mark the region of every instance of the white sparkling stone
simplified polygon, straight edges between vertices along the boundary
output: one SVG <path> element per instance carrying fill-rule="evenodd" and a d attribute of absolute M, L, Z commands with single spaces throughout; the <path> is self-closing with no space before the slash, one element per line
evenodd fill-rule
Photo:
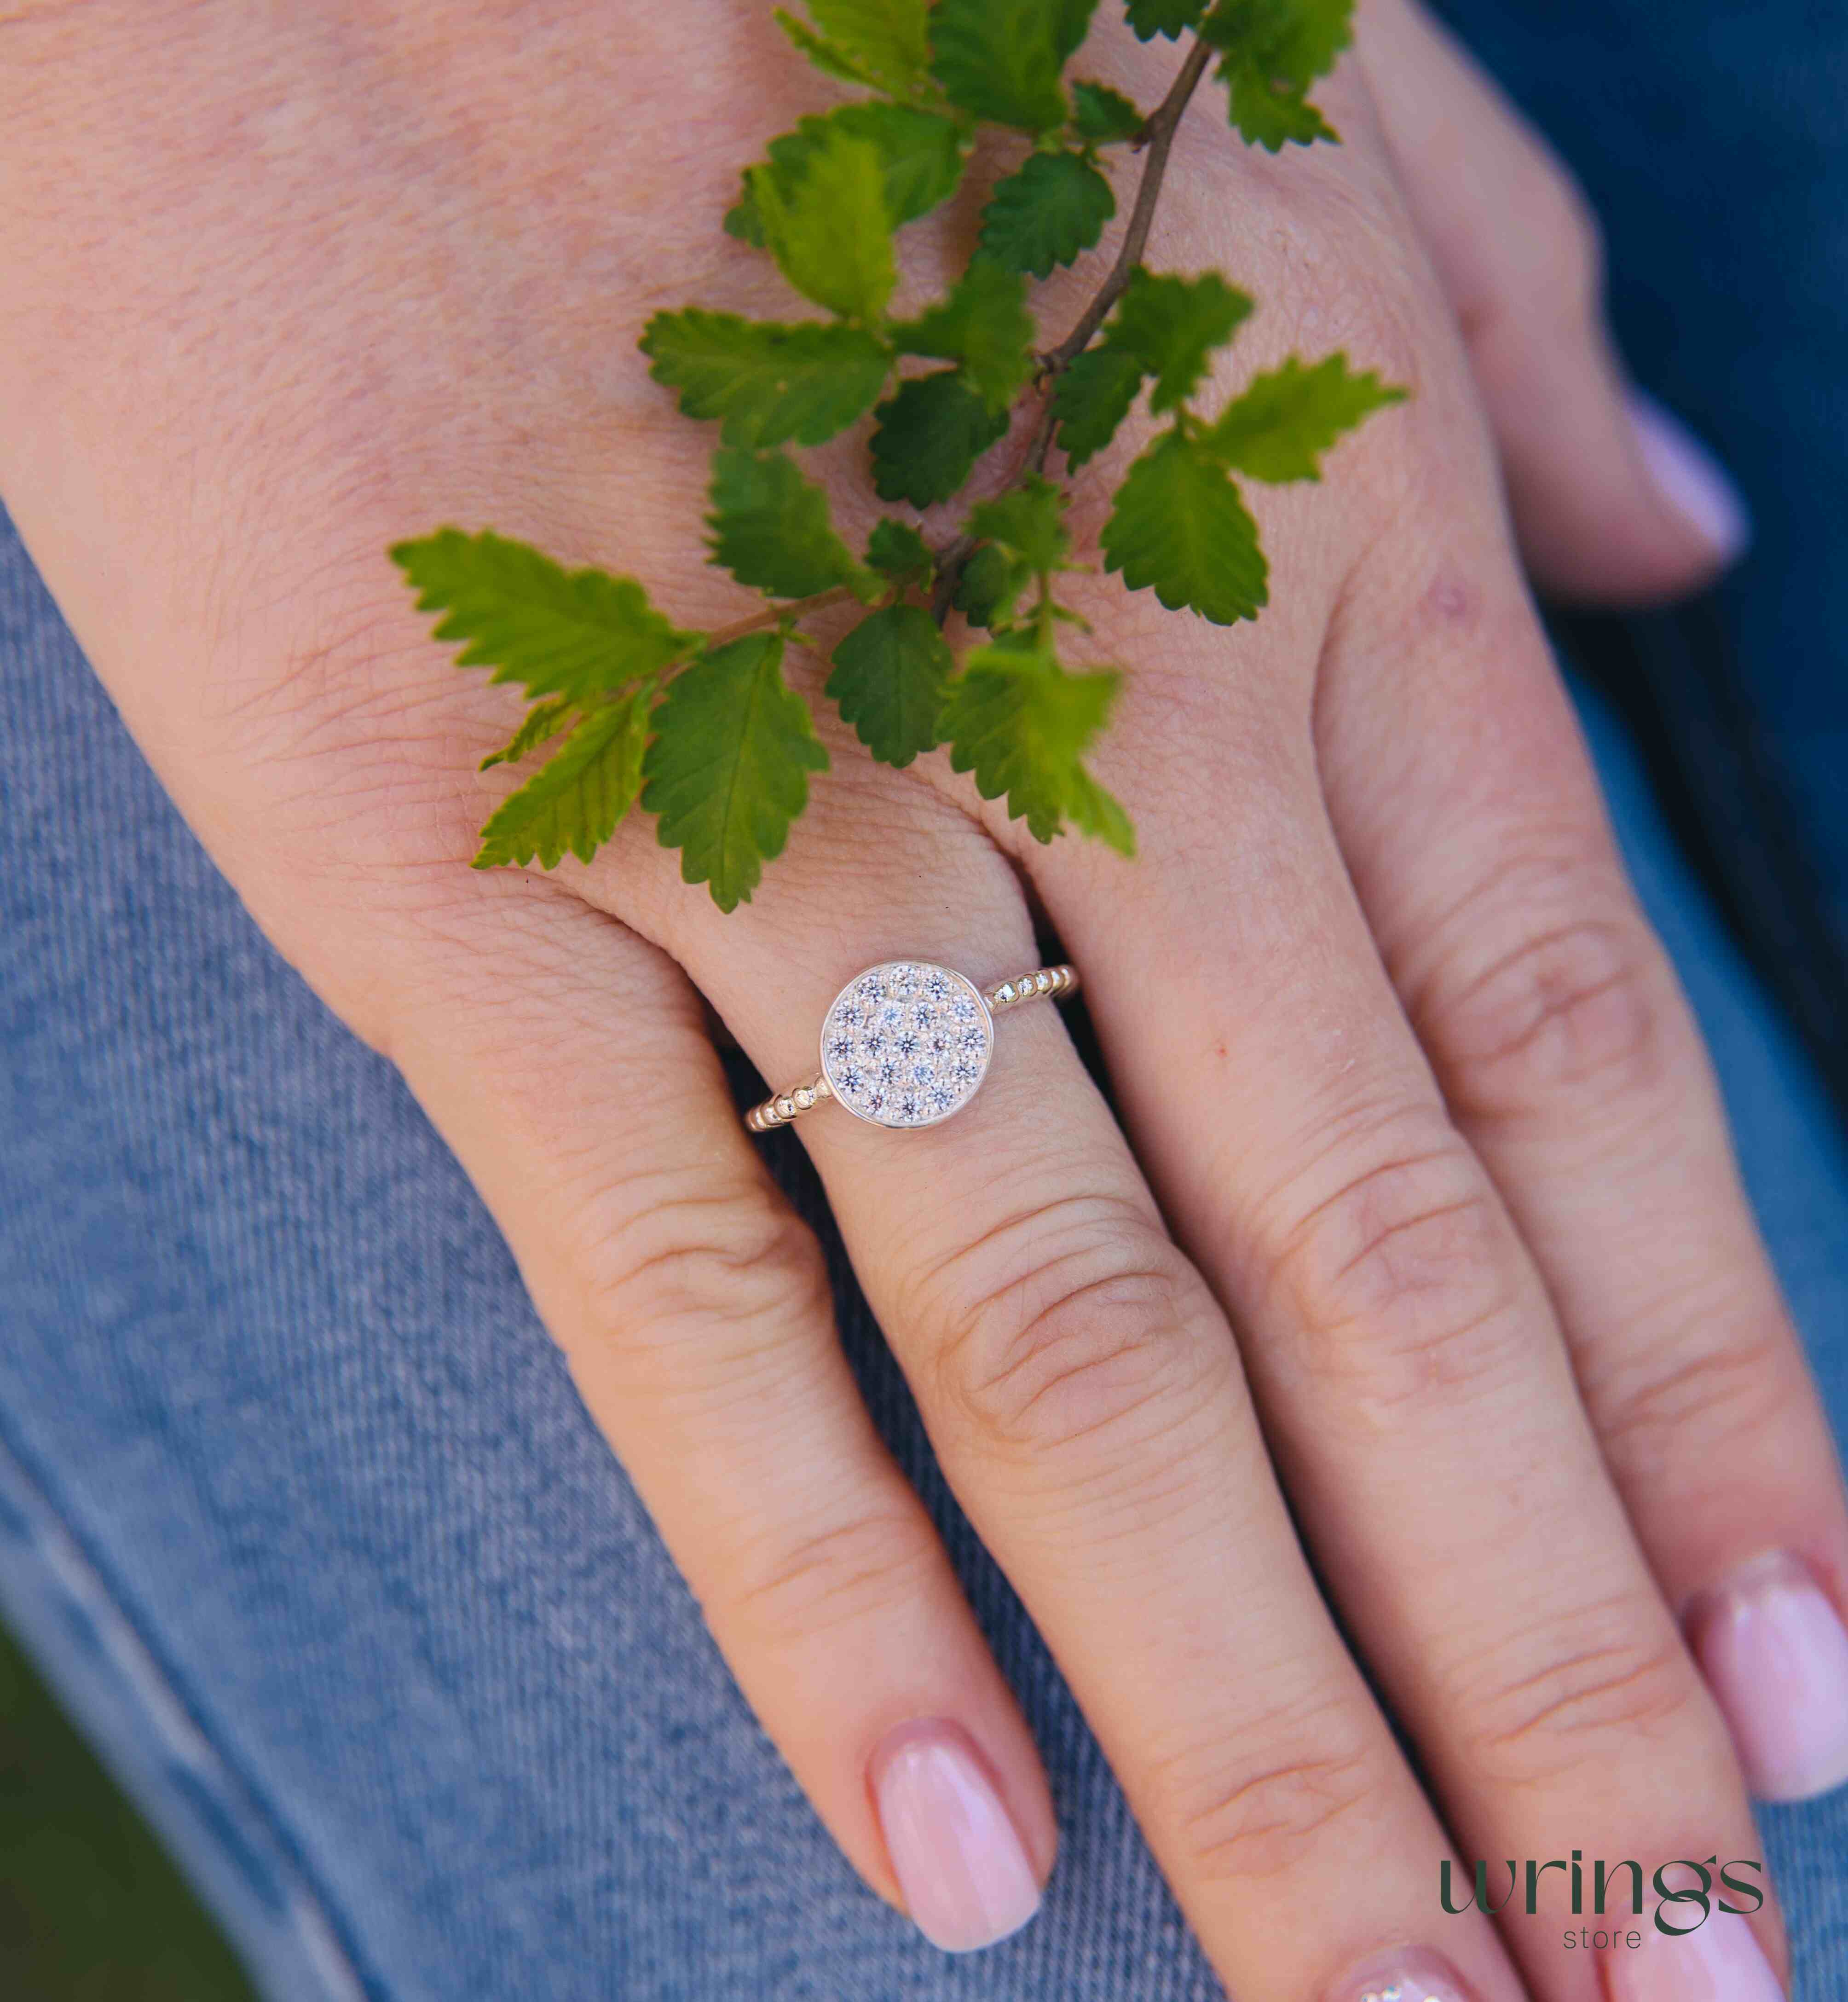
<path fill-rule="evenodd" d="M 926 1127 L 950 1116 L 966 1104 L 985 1078 L 992 1052 L 992 1019 L 979 991 L 960 973 L 925 962 L 895 961 L 868 969 L 843 988 L 828 1011 L 821 1034 L 821 1068 L 834 1096 L 854 1115 L 884 1127 Z"/>

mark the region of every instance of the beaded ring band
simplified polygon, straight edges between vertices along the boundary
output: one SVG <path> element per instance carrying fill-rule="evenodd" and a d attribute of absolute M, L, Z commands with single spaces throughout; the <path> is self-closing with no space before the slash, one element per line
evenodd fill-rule
<path fill-rule="evenodd" d="M 819 1074 L 754 1107 L 744 1118 L 748 1128 L 760 1133 L 784 1125 L 830 1098 L 868 1124 L 900 1130 L 933 1125 L 953 1115 L 969 1103 L 986 1076 L 992 1052 L 994 1017 L 1032 1000 L 1069 997 L 1079 985 L 1078 972 L 1069 964 L 1046 968 L 981 989 L 960 972 L 933 964 L 906 960 L 883 963 L 859 973 L 835 997 L 822 1024 Z"/>

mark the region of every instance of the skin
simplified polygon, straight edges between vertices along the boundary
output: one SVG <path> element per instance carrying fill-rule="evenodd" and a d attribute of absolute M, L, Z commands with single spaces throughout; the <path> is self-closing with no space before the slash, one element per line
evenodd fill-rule
<path fill-rule="evenodd" d="M 1088 1081 L 1052 1009 L 1009 1017 L 982 1097 L 945 1128 L 893 1137 L 825 1112 L 800 1128 L 955 1490 L 1050 1641 L 1213 1964 L 1238 1995 L 1307 2000 L 1364 1955 L 1433 1935 L 1488 2001 L 1590 2002 L 1599 1973 L 1550 1927 L 1436 1917 L 1438 1857 L 1761 1854 L 1731 1745 L 1676 1624 L 1689 1599 L 1765 1549 L 1797 1551 L 1842 1603 L 1848 1539 L 1833 1452 L 1735 1177 L 1706 1061 L 1661 950 L 1639 917 L 1520 570 L 1585 596 L 1657 597 L 1700 581 L 1713 556 L 1648 484 L 1622 420 L 1583 207 L 1533 139 L 1421 16 L 1380 0 L 1321 99 L 1348 144 L 1274 159 L 1231 141 L 1209 88 L 1183 126 L 1149 256 L 1159 269 L 1222 267 L 1262 302 L 1226 376 L 1339 346 L 1416 392 L 1341 448 L 1323 486 L 1256 492 L 1274 581 L 1260 623 L 1222 632 L 1092 577 L 1071 589 L 1129 685 L 1097 768 L 1138 823 L 1138 863 L 1071 839 L 1041 849 L 933 758 L 884 771 L 824 720 L 835 762 L 754 904 L 723 918 L 637 821 L 587 869 L 471 873 L 473 832 L 507 780 L 474 773 L 516 711 L 433 645 L 382 552 L 442 520 L 497 528 L 639 577 L 683 623 L 721 623 L 751 605 L 699 559 L 707 435 L 647 380 L 633 333 L 661 305 L 793 313 L 776 274 L 717 232 L 740 164 L 825 92 L 746 0 L 609 11 L 524 0 L 469 11 L 356 0 L 305 9 L 138 1 L 18 8 L 0 19 L 0 492 L 141 746 L 260 924 L 354 1030 L 396 1062 L 490 1202 L 595 1418 L 646 1499 L 741 1685 L 842 1848 L 880 1895 L 899 1900 L 866 1779 L 880 1741 L 908 1719 L 954 1719 L 980 1747 L 1043 1875 L 1054 1824 L 1034 1748 L 921 1508 L 876 1437 L 836 1345 L 818 1253 L 766 1175 L 724 1090 L 701 996 L 772 1079 L 807 1074 L 816 1023 L 855 969 L 902 951 L 994 978 L 1035 963 L 1030 898 L 1084 970 L 1121 1123 Z M 1100 28 L 1083 66 L 1152 103 L 1176 56 Z M 1330 1592 L 1425 1766 L 1421 1791 L 1316 1589 L 1284 1491 Z M 905 239 L 919 296 L 966 250 L 979 195 Z M 1129 439 L 1079 481 L 1079 527 L 1093 532 Z M 821 455 L 849 534 L 870 517 L 846 452 Z M 1083 302 L 1069 276 L 1041 295 L 1053 333 Z M 1783 1969 L 1772 1901 L 1754 1925 Z"/>

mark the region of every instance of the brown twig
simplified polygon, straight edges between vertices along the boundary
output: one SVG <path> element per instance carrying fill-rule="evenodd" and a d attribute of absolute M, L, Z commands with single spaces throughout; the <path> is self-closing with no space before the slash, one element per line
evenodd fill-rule
<path fill-rule="evenodd" d="M 1159 106 L 1150 115 L 1135 143 L 1146 157 L 1126 232 L 1111 270 L 1079 317 L 1058 344 L 1041 354 L 1035 389 L 1044 398 L 1043 407 L 1020 469 L 1003 491 L 1043 471 L 1055 428 L 1050 385 L 1085 350 L 1126 289 L 1145 249 L 1175 135 L 1184 113 L 1214 54 L 1210 44 L 1198 38 Z M 937 553 L 937 581 L 933 595 L 933 613 L 940 625 L 946 620 L 966 564 L 977 546 L 976 539 L 964 531 Z"/>

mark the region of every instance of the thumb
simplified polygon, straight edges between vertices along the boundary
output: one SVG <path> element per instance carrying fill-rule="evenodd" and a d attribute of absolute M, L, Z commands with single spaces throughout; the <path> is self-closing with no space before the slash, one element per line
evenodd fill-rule
<path fill-rule="evenodd" d="M 1627 382 L 1605 325 L 1602 305 L 1602 251 L 1596 221 L 1564 169 L 1463 51 L 1410 0 L 1372 0 L 1362 12 L 1360 47 L 1403 188 L 1456 314 L 1499 448 L 1515 531 L 1529 570 L 1543 589 L 1581 601 L 1634 603 L 1672 598 L 1701 585 L 1742 553 L 1751 534 L 1746 506 L 1720 463 L 1672 414 Z"/>

